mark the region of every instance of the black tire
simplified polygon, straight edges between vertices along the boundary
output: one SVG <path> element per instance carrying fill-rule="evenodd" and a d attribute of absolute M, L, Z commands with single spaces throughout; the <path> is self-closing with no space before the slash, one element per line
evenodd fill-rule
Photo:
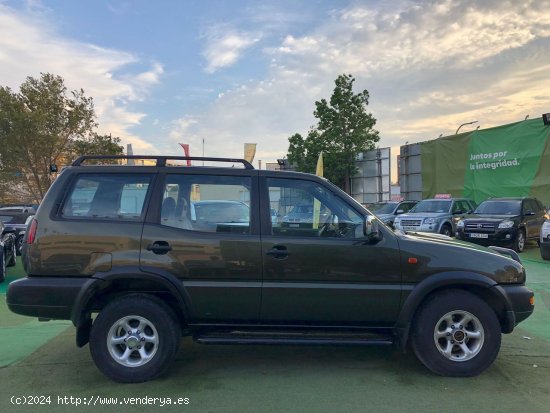
<path fill-rule="evenodd" d="M 523 229 L 519 229 L 515 241 L 514 239 L 513 248 L 514 250 L 519 253 L 523 252 L 525 248 L 526 239 L 525 234 L 525 230 Z"/>
<path fill-rule="evenodd" d="M 429 369 L 438 375 L 456 377 L 468 377 L 478 375 L 492 364 L 499 352 L 501 341 L 501 326 L 494 312 L 484 301 L 474 294 L 460 290 L 447 290 L 433 294 L 421 307 L 413 320 L 412 338 L 412 345 L 415 353 L 421 362 Z M 461 317 L 473 316 L 473 320 L 460 325 Z M 450 326 L 443 320 L 449 316 L 453 324 Z M 436 343 L 436 333 L 442 335 Z M 480 338 L 473 338 L 474 334 L 478 334 Z M 447 349 L 447 355 L 443 354 Z M 463 350 L 468 349 L 469 353 Z M 457 341 L 462 338 L 462 342 Z"/>
<path fill-rule="evenodd" d="M 550 245 L 547 243 L 542 243 L 540 246 L 540 250 L 541 256 L 544 260 L 550 260 Z"/>
<path fill-rule="evenodd" d="M 92 326 L 90 337 L 90 351 L 95 364 L 104 375 L 117 382 L 128 383 L 138 383 L 154 379 L 164 373 L 172 364 L 180 344 L 181 336 L 181 327 L 177 318 L 171 309 L 160 300 L 152 296 L 136 294 L 132 294 L 117 299 L 106 306 L 96 318 Z M 108 337 L 113 337 L 114 332 L 116 341 L 124 338 L 124 342 L 131 337 L 134 341 L 130 344 L 107 344 Z M 131 331 L 134 335 L 126 335 L 127 330 L 116 326 L 124 325 L 125 319 L 129 319 Z M 149 323 L 141 332 L 136 328 L 140 319 Z M 147 337 L 157 337 L 156 346 L 143 340 Z M 116 361 L 114 354 L 123 353 L 120 361 Z M 141 352 L 141 344 L 144 352 L 148 352 L 153 355 L 143 356 Z M 126 361 L 122 360 L 127 351 L 130 356 L 125 357 Z M 134 364 L 128 367 L 128 363 Z M 149 349 L 145 348 L 150 345 Z"/>
<path fill-rule="evenodd" d="M 13 244 L 12 245 L 12 255 L 6 265 L 8 267 L 12 267 L 16 265 L 16 247 L 15 243 Z"/>
<path fill-rule="evenodd" d="M 24 235 L 19 235 L 16 241 L 16 245 L 17 255 L 21 256 L 22 254 L 22 249 L 24 241 Z"/>
<path fill-rule="evenodd" d="M 452 237 L 452 228 L 450 225 L 446 224 L 444 224 L 441 228 L 440 233 L 447 236 Z"/>
<path fill-rule="evenodd" d="M 5 254 L 3 249 L 1 249 L 0 252 L 0 282 L 4 282 L 6 277 L 6 259 Z"/>

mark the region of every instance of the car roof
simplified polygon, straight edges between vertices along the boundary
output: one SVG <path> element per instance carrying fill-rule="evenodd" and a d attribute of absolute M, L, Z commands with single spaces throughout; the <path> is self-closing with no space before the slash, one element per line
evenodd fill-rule
<path fill-rule="evenodd" d="M 458 201 L 462 200 L 467 201 L 472 201 L 471 199 L 465 198 L 428 198 L 421 201 Z"/>
<path fill-rule="evenodd" d="M 201 200 L 199 201 L 192 201 L 193 204 L 240 204 L 247 205 L 243 202 L 234 200 Z"/>
<path fill-rule="evenodd" d="M 490 198 L 485 201 L 519 201 L 527 199 L 533 199 L 535 198 L 521 197 L 506 197 L 502 198 Z"/>

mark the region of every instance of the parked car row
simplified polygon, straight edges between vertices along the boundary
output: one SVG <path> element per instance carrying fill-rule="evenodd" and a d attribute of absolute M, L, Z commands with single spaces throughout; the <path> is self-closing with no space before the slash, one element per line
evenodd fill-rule
<path fill-rule="evenodd" d="M 22 247 L 27 226 L 30 221 L 34 215 L 34 212 L 16 212 L 6 211 L 0 208 L 0 220 L 4 223 L 5 231 L 13 234 L 15 238 L 16 249 L 17 255 L 21 255 Z"/>
<path fill-rule="evenodd" d="M 24 206 L 11 206 L 7 207 L 0 207 L 0 282 L 4 282 L 6 275 L 6 267 L 16 266 L 17 255 L 21 255 L 23 243 L 27 226 L 34 215 L 35 211 L 34 207 Z"/>
<path fill-rule="evenodd" d="M 16 239 L 13 233 L 6 231 L 5 225 L 0 220 L 0 282 L 4 282 L 6 275 L 6 267 L 10 267 L 16 265 Z"/>
<path fill-rule="evenodd" d="M 496 245 L 512 248 L 518 252 L 523 252 L 526 242 L 530 240 L 535 240 L 539 243 L 543 259 L 550 259 L 550 217 L 548 212 L 538 199 L 525 197 L 519 198 L 491 198 L 477 205 L 471 199 L 457 198 L 442 198 L 427 199 L 417 203 L 407 213 L 401 205 L 410 205 L 413 201 L 403 201 L 399 203 L 383 203 L 371 205 L 371 210 L 385 223 L 404 232 L 427 232 L 438 233 L 449 236 L 455 235 L 458 239 L 483 245 Z"/>

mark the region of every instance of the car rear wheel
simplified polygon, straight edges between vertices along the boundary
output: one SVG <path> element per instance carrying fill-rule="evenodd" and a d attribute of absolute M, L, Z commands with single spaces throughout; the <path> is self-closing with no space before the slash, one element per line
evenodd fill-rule
<path fill-rule="evenodd" d="M 516 252 L 520 253 L 524 251 L 525 245 L 525 232 L 523 229 L 519 229 L 517 234 L 516 239 L 514 243 L 513 248 Z"/>
<path fill-rule="evenodd" d="M 101 372 L 114 381 L 128 383 L 137 383 L 154 379 L 166 371 L 172 363 L 177 352 L 181 338 L 181 329 L 177 318 L 169 307 L 155 297 L 135 294 L 120 298 L 107 305 L 99 314 L 93 323 L 90 338 L 90 349 L 93 360 Z"/>
<path fill-rule="evenodd" d="M 540 245 L 540 249 L 541 257 L 545 260 L 550 260 L 550 244 L 548 243 L 541 243 Z"/>
<path fill-rule="evenodd" d="M 449 290 L 434 294 L 420 309 L 413 323 L 412 340 L 413 349 L 420 361 L 429 369 L 435 373 L 444 376 L 465 377 L 478 375 L 492 364 L 499 352 L 501 341 L 501 330 L 499 322 L 494 312 L 485 302 L 475 295 L 461 290 Z"/>

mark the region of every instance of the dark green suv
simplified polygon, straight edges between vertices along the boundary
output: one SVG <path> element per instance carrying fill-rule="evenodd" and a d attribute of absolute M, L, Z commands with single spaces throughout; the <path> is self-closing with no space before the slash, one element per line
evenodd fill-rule
<path fill-rule="evenodd" d="M 192 158 L 134 156 L 125 158 L 156 158 L 156 166 L 94 165 L 104 157 L 81 157 L 59 175 L 41 204 L 27 232 L 23 255 L 27 277 L 10 284 L 6 298 L 11 311 L 45 319 L 71 319 L 76 327 L 78 347 L 90 343 L 91 354 L 99 369 L 110 378 L 124 383 L 151 380 L 170 368 L 183 335 L 191 336 L 196 342 L 214 344 L 309 344 L 396 345 L 405 350 L 410 344 L 421 361 L 434 373 L 451 376 L 477 376 L 493 362 L 499 351 L 502 333 L 509 333 L 534 311 L 533 293 L 525 287 L 525 270 L 515 252 L 501 248 L 490 249 L 436 235 L 394 233 L 357 202 L 323 178 L 302 173 L 256 170 L 245 160 L 217 159 L 232 167 L 189 167 L 179 163 Z M 311 205 L 311 218 L 306 224 L 285 219 L 296 206 Z M 206 215 L 199 211 L 208 202 L 211 208 Z"/>

